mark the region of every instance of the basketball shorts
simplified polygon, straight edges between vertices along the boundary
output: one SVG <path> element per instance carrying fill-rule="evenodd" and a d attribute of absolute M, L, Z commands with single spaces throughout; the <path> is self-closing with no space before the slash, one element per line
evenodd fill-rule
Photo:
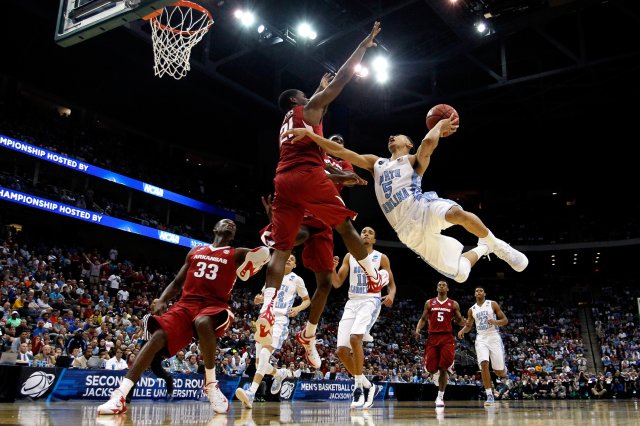
<path fill-rule="evenodd" d="M 379 315 L 381 308 L 381 299 L 378 297 L 364 297 L 366 298 L 349 299 L 345 305 L 344 311 L 338 327 L 337 346 L 341 346 L 351 348 L 350 339 L 350 335 L 364 335 L 370 331 Z"/>
<path fill-rule="evenodd" d="M 230 310 L 228 305 L 211 305 L 210 302 L 202 303 L 182 302 L 178 301 L 166 312 L 159 316 L 150 316 L 148 323 L 148 328 L 151 333 L 160 328 L 164 331 L 167 337 L 167 344 L 168 356 L 173 356 L 192 342 L 193 337 L 197 337 L 197 333 L 195 329 L 195 320 L 202 316 L 209 316 L 214 318 L 214 328 L 217 337 L 221 337 L 233 322 L 234 318 L 233 314 Z"/>
<path fill-rule="evenodd" d="M 278 350 L 282 348 L 282 343 L 287 339 L 289 332 L 289 319 L 286 315 L 276 314 L 274 323 L 272 327 L 272 343 L 271 345 L 274 350 Z"/>
<path fill-rule="evenodd" d="M 273 247 L 280 250 L 289 250 L 293 248 L 296 236 L 307 212 L 333 229 L 348 219 L 354 219 L 358 215 L 353 211 L 347 208 L 332 182 L 328 179 L 323 168 L 319 166 L 311 166 L 304 168 L 299 168 L 276 174 L 274 179 L 275 195 L 272 206 L 272 238 L 274 242 Z M 329 262 L 332 262 L 333 256 L 331 252 Z"/>
<path fill-rule="evenodd" d="M 499 333 L 489 333 L 487 334 L 477 334 L 475 345 L 478 363 L 479 367 L 483 361 L 490 361 L 491 367 L 494 371 L 505 370 L 504 351 L 503 343 Z"/>
<path fill-rule="evenodd" d="M 453 363 L 455 359 L 455 352 L 456 344 L 455 337 L 450 333 L 429 333 L 427 341 L 424 356 L 424 364 L 428 372 L 433 373 L 441 369 L 448 369 Z"/>
<path fill-rule="evenodd" d="M 445 215 L 450 208 L 458 204 L 450 200 L 442 199 L 430 200 L 426 198 L 418 200 L 407 199 L 399 206 L 405 210 L 404 215 L 405 219 L 395 227 L 399 240 L 416 253 L 428 264 L 442 274 L 449 278 L 455 278 L 458 274 L 460 258 L 464 247 L 459 241 L 451 237 L 441 234 L 441 231 L 454 225 L 445 220 Z"/>
<path fill-rule="evenodd" d="M 314 272 L 322 272 L 333 271 L 333 229 L 320 220 L 309 214 L 305 214 L 301 225 L 307 227 L 310 235 L 303 245 L 302 256 L 303 265 L 308 269 Z M 259 232 L 261 240 L 266 246 L 272 247 L 276 244 L 272 237 L 273 225 L 269 224 Z"/>

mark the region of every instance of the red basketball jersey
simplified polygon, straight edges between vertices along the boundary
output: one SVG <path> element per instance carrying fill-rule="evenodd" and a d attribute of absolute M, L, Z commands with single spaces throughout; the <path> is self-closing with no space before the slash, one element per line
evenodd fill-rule
<path fill-rule="evenodd" d="M 180 301 L 218 304 L 222 303 L 227 304 L 231 292 L 236 280 L 235 248 L 227 246 L 223 247 L 214 247 L 210 245 L 196 247 L 189 256 L 188 261 L 189 265 L 184 284 Z"/>
<path fill-rule="evenodd" d="M 306 137 L 292 144 L 289 140 L 293 137 L 288 138 L 281 136 L 284 132 L 293 128 L 306 128 L 323 137 L 323 132 L 322 123 L 315 125 L 309 125 L 304 122 L 303 113 L 303 106 L 296 106 L 285 115 L 281 129 L 279 138 L 280 148 L 280 156 L 276 172 L 277 173 L 283 172 L 296 167 L 305 166 L 324 166 L 323 156 L 325 152 L 314 142 L 310 138 Z"/>
<path fill-rule="evenodd" d="M 455 301 L 449 298 L 447 298 L 444 302 L 440 302 L 437 298 L 438 297 L 428 300 L 430 310 L 429 317 L 429 322 L 428 333 L 452 333 L 453 330 L 452 323 L 454 316 L 455 309 L 454 308 Z"/>

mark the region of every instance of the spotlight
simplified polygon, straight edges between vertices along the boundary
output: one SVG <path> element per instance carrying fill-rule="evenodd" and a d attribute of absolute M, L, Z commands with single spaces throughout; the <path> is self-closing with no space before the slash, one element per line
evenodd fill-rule
<path fill-rule="evenodd" d="M 369 71 L 367 67 L 366 67 L 361 64 L 357 64 L 354 69 L 355 69 L 355 72 L 356 76 L 363 78 L 365 78 L 369 75 Z"/>
<path fill-rule="evenodd" d="M 234 12 L 234 17 L 237 19 L 241 22 L 243 26 L 248 27 L 252 25 L 255 21 L 255 17 L 253 13 L 248 11 L 244 11 L 239 9 Z"/>
<path fill-rule="evenodd" d="M 265 28 L 265 26 L 261 24 L 261 25 L 258 26 L 257 30 L 259 34 L 262 34 L 264 32 Z"/>

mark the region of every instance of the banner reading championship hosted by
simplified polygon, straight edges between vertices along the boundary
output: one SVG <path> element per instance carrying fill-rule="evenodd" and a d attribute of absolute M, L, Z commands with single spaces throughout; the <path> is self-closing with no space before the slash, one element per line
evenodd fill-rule
<path fill-rule="evenodd" d="M 232 211 L 213 206 L 185 196 L 99 167 L 28 143 L 13 139 L 4 135 L 0 134 L 0 147 L 2 147 L 46 161 L 106 180 L 155 196 L 169 200 L 204 212 L 216 215 L 225 218 L 236 220 L 236 213 Z"/>
<path fill-rule="evenodd" d="M 208 243 L 188 237 L 176 234 L 105 215 L 93 211 L 87 210 L 28 194 L 5 188 L 0 186 L 0 200 L 8 201 L 34 208 L 88 222 L 124 231 L 141 235 L 158 240 L 191 248 L 200 245 L 207 245 Z"/>
<path fill-rule="evenodd" d="M 22 367 L 17 387 L 16 400 L 46 400 L 50 401 L 87 399 L 92 400 L 107 400 L 113 389 L 118 387 L 126 374 L 126 370 L 116 371 L 55 368 Z M 305 380 L 288 380 L 284 381 L 279 397 L 280 400 L 333 401 L 347 401 L 351 399 L 354 385 L 353 381 Z M 173 400 L 206 400 L 203 390 L 204 382 L 204 374 L 174 374 L 174 387 Z M 161 401 L 166 401 L 166 382 L 149 372 L 145 372 L 135 387 L 133 398 Z M 241 378 L 218 378 L 221 391 L 232 401 L 236 389 L 240 386 Z M 388 383 L 380 383 L 374 400 L 383 400 L 386 394 Z M 244 380 L 243 387 L 249 387 L 250 381 Z"/>

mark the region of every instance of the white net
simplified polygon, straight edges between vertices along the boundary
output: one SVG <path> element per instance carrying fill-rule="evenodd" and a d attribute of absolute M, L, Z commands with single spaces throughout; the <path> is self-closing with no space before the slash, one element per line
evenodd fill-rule
<path fill-rule="evenodd" d="M 186 1 L 181 1 L 164 8 L 159 14 L 149 19 L 151 24 L 152 40 L 154 55 L 154 72 L 156 76 L 162 77 L 166 74 L 176 79 L 182 79 L 190 69 L 190 58 L 191 50 L 205 35 L 213 23 L 212 17 L 208 11 L 199 5 Z"/>

